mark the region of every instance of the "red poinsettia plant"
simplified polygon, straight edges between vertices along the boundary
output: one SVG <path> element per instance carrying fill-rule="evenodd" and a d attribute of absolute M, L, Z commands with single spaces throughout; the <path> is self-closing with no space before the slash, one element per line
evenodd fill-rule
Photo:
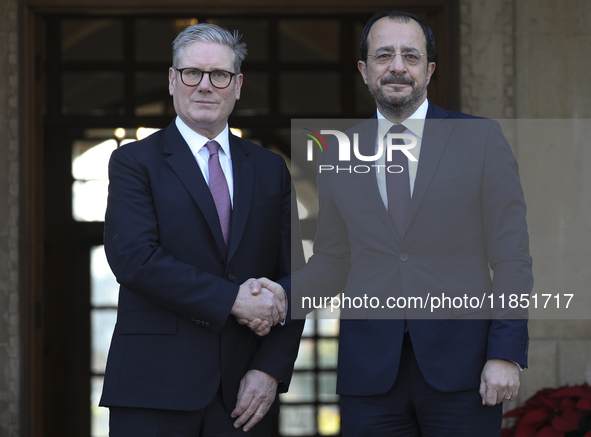
<path fill-rule="evenodd" d="M 591 386 L 584 384 L 577 386 L 566 386 L 558 388 L 551 388 L 543 389 L 527 400 L 525 404 L 504 414 L 503 418 L 514 418 L 512 425 L 502 430 L 502 437 L 591 437 Z"/>

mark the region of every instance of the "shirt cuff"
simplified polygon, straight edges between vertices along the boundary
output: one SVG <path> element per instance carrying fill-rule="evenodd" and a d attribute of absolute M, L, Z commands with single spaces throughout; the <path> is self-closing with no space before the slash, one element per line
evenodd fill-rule
<path fill-rule="evenodd" d="M 283 289 L 285 297 L 286 305 L 285 311 L 286 315 L 285 319 L 279 324 L 282 326 L 284 326 L 286 322 L 289 303 L 289 301 L 286 293 Z"/>

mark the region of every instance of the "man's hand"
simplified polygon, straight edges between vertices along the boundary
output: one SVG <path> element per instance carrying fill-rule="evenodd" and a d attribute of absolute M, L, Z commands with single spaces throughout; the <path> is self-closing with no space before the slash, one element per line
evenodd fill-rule
<path fill-rule="evenodd" d="M 285 294 L 280 286 L 265 278 L 261 281 L 257 280 L 251 278 L 242 284 L 230 313 L 236 317 L 240 324 L 247 324 L 259 335 L 265 335 L 269 333 L 271 327 L 285 319 Z M 277 298 L 275 293 L 263 287 L 266 284 L 273 284 L 280 288 L 283 293 L 283 300 Z"/>
<path fill-rule="evenodd" d="M 231 412 L 231 418 L 238 418 L 234 423 L 235 428 L 238 428 L 244 424 L 243 431 L 248 431 L 265 416 L 276 396 L 278 383 L 277 378 L 264 372 L 256 370 L 249 370 L 241 380 L 237 398 L 236 408 Z"/>
<path fill-rule="evenodd" d="M 261 278 L 253 280 L 251 284 L 250 289 L 252 295 L 258 295 L 263 288 L 272 292 L 279 299 L 285 309 L 287 306 L 287 300 L 286 294 L 282 286 L 276 282 L 272 281 L 265 277 L 261 277 Z"/>
<path fill-rule="evenodd" d="M 482 398 L 483 405 L 493 406 L 501 402 L 505 402 L 515 398 L 517 395 L 520 384 L 519 377 L 519 367 L 513 362 L 501 359 L 489 359 L 486 363 L 481 374 L 481 382 L 479 392 Z"/>
<path fill-rule="evenodd" d="M 252 295 L 258 295 L 264 289 L 272 291 L 283 306 L 283 308 L 287 308 L 286 294 L 282 286 L 277 283 L 272 281 L 264 277 L 250 281 L 250 291 Z M 268 334 L 270 330 L 270 326 L 259 318 L 250 320 L 242 318 L 237 320 L 239 324 L 246 325 L 258 335 L 261 336 Z"/>

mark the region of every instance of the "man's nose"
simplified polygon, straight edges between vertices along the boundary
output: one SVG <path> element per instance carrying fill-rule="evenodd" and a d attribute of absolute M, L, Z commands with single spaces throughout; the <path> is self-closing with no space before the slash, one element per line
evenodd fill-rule
<path fill-rule="evenodd" d="M 389 66 L 389 70 L 392 72 L 398 73 L 398 74 L 406 72 L 407 67 L 405 62 L 403 56 L 399 54 L 395 54 Z"/>
<path fill-rule="evenodd" d="M 213 89 L 209 74 L 211 73 L 204 72 L 201 81 L 198 85 L 197 88 L 198 90 L 203 92 L 208 91 L 212 91 Z"/>

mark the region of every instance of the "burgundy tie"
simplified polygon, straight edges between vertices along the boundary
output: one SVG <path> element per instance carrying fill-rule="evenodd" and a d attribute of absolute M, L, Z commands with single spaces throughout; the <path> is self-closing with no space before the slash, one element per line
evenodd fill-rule
<path fill-rule="evenodd" d="M 402 167 L 403 171 L 399 173 L 394 173 L 386 172 L 386 181 L 388 204 L 388 213 L 398 232 L 401 237 L 404 229 L 405 221 L 410 201 L 410 188 L 408 164 L 408 159 L 402 151 L 398 150 L 394 150 L 392 154 L 392 161 L 385 163 L 389 166 L 397 165 Z M 392 133 L 401 134 L 406 128 L 402 125 L 394 125 L 387 133 Z M 401 139 L 396 139 L 392 144 L 405 144 Z M 392 171 L 399 171 L 400 167 L 393 167 Z"/>
<path fill-rule="evenodd" d="M 219 150 L 220 146 L 217 141 L 209 141 L 205 144 L 209 152 L 208 168 L 209 172 L 209 187 L 217 210 L 226 247 L 228 246 L 230 230 L 231 214 L 232 213 L 230 196 L 227 181 L 222 170 L 219 160 Z"/>

